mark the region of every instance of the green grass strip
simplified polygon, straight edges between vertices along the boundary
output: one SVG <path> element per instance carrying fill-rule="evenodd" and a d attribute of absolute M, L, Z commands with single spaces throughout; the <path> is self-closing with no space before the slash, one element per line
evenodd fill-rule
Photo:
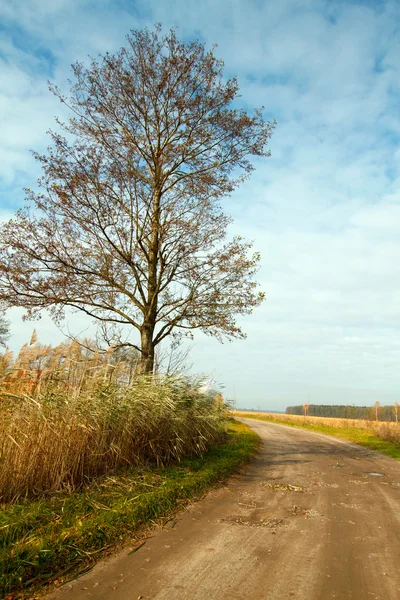
<path fill-rule="evenodd" d="M 105 550 L 136 535 L 153 521 L 171 515 L 186 502 L 197 497 L 213 486 L 224 480 L 254 455 L 260 443 L 258 435 L 245 425 L 231 420 L 226 443 L 212 447 L 203 458 L 187 458 L 177 465 L 165 468 L 134 469 L 93 483 L 80 492 L 54 495 L 48 498 L 17 504 L 0 506 L 0 597 L 10 599 L 31 597 L 34 590 L 54 580 L 62 581 L 92 565 Z"/>
<path fill-rule="evenodd" d="M 392 441 L 388 441 L 377 436 L 373 430 L 363 429 L 356 427 L 336 427 L 328 425 L 303 421 L 293 421 L 282 418 L 276 418 L 269 416 L 265 416 L 255 415 L 251 413 L 242 413 L 237 416 L 280 424 L 296 428 L 300 428 L 335 437 L 345 440 L 378 452 L 400 461 L 400 446 Z"/>

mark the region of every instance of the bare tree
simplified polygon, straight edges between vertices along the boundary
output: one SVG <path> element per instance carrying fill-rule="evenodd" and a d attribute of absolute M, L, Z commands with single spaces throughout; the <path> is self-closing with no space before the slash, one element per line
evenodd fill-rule
<path fill-rule="evenodd" d="M 0 312 L 0 346 L 6 346 L 7 341 L 10 336 L 10 324 L 8 320 L 4 317 L 4 312 Z"/>
<path fill-rule="evenodd" d="M 398 411 L 400 404 L 396 401 L 394 404 L 393 410 L 395 417 L 395 422 L 398 423 Z"/>
<path fill-rule="evenodd" d="M 251 156 L 269 156 L 266 146 L 275 126 L 275 122 L 265 122 L 260 108 L 252 114 L 232 106 L 239 93 L 237 79 L 223 80 L 223 63 L 197 41 L 187 44 L 180 42 L 173 31 L 163 36 L 159 26 L 153 31 L 133 31 L 127 37 L 127 45 L 114 55 L 108 54 L 92 61 L 88 69 L 78 62 L 72 67 L 75 79 L 68 99 L 55 87 L 50 88 L 72 112 L 68 123 L 58 122 L 65 135 L 50 131 L 52 143 L 45 155 L 34 154 L 44 169 L 38 192 L 27 190 L 28 206 L 2 227 L 0 233 L 0 297 L 10 305 L 26 307 L 28 317 L 34 317 L 43 309 L 48 309 L 55 320 L 62 318 L 66 306 L 82 311 L 100 322 L 110 344 L 131 344 L 141 353 L 141 372 L 153 371 L 155 346 L 172 333 L 185 333 L 198 329 L 219 339 L 245 337 L 236 321 L 237 316 L 247 314 L 262 301 L 263 294 L 257 291 L 254 276 L 258 268 L 259 254 L 250 252 L 251 245 L 240 238 L 226 239 L 229 218 L 221 211 L 220 201 L 231 193 L 252 171 Z M 140 345 L 122 337 L 127 325 L 139 332 Z"/>
<path fill-rule="evenodd" d="M 374 408 L 375 420 L 378 422 L 381 411 L 381 405 L 379 401 L 376 401 L 374 404 Z"/>
<path fill-rule="evenodd" d="M 194 364 L 189 361 L 189 357 L 192 347 L 182 345 L 182 341 L 175 337 L 172 337 L 168 347 L 158 347 L 155 354 L 155 372 L 163 372 L 167 375 L 172 375 L 176 374 L 185 375 L 189 373 Z"/>

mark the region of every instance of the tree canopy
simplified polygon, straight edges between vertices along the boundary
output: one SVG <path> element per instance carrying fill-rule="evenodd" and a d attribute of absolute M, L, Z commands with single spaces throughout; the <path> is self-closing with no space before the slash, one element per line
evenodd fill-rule
<path fill-rule="evenodd" d="M 133 345 L 141 354 L 141 371 L 153 370 L 155 347 L 170 334 L 198 329 L 219 339 L 244 337 L 236 317 L 250 313 L 264 298 L 254 279 L 260 256 L 250 250 L 252 245 L 238 237 L 227 239 L 229 220 L 220 205 L 252 171 L 251 157 L 269 156 L 266 146 L 276 123 L 264 121 L 262 108 L 250 114 L 238 106 L 239 87 L 236 78 L 224 80 L 222 62 L 200 42 L 182 43 L 173 30 L 164 35 L 160 29 L 131 31 L 122 50 L 92 60 L 89 68 L 78 62 L 73 67 L 74 82 L 67 97 L 56 86 L 50 89 L 71 112 L 67 124 L 59 121 L 60 131 L 50 132 L 51 143 L 46 154 L 34 154 L 44 170 L 37 190 L 27 190 L 27 206 L 0 229 L 0 298 L 12 306 L 24 306 L 31 318 L 48 309 L 55 320 L 62 318 L 67 306 L 83 312 L 100 322 L 108 343 Z M 140 343 L 125 335 L 127 324 L 139 334 Z"/>
<path fill-rule="evenodd" d="M 373 407 L 349 405 L 308 405 L 307 416 L 329 417 L 333 418 L 362 419 L 389 421 L 398 421 L 398 411 L 399 405 L 396 401 L 393 406 L 381 406 L 379 402 L 375 402 Z M 299 415 L 304 415 L 304 405 L 297 405 L 295 406 L 290 406 L 286 408 L 286 414 Z"/>

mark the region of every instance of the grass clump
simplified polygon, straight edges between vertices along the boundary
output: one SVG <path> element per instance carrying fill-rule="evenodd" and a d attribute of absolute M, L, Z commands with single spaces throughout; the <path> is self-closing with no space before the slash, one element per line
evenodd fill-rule
<path fill-rule="evenodd" d="M 249 418 L 287 425 L 292 427 L 304 429 L 336 437 L 356 444 L 381 453 L 400 461 L 400 424 L 396 423 L 383 423 L 360 420 L 338 419 L 333 418 L 278 414 L 235 411 L 234 415 Z"/>
<path fill-rule="evenodd" d="M 21 598 L 29 597 L 37 587 L 54 580 L 63 581 L 72 573 L 88 568 L 108 547 L 135 535 L 151 522 L 162 517 L 168 518 L 182 503 L 203 493 L 209 488 L 227 477 L 254 454 L 259 444 L 259 437 L 245 425 L 231 421 L 224 442 L 212 446 L 203 457 L 196 456 L 182 459 L 178 465 L 163 467 L 149 467 L 131 468 L 115 475 L 98 479 L 80 490 L 69 493 L 63 492 L 36 500 L 4 505 L 0 509 L 0 597 Z"/>

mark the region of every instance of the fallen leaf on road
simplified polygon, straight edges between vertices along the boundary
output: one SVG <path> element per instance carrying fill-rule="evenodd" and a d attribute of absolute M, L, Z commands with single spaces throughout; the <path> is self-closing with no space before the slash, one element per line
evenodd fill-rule
<path fill-rule="evenodd" d="M 266 487 L 276 490 L 289 491 L 299 492 L 303 492 L 305 490 L 302 486 L 285 483 L 263 482 L 259 485 Z"/>

